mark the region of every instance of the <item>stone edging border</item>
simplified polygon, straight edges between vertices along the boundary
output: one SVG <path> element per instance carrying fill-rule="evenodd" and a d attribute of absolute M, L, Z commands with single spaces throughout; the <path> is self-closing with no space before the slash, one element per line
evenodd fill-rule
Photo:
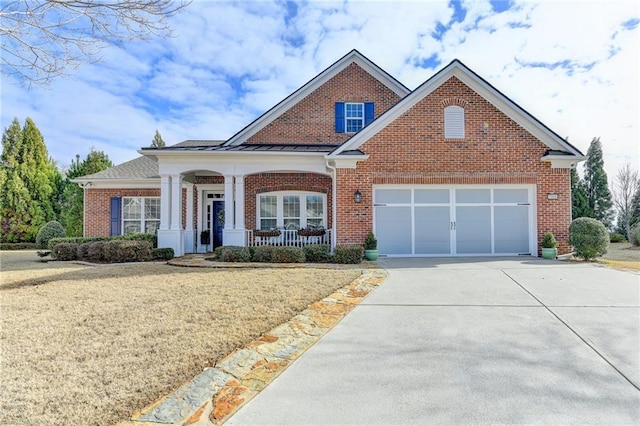
<path fill-rule="evenodd" d="M 133 414 L 130 421 L 120 422 L 115 426 L 206 425 L 218 425 L 223 423 L 243 405 L 255 396 L 278 376 L 297 358 L 313 345 L 340 321 L 372 291 L 385 281 L 388 275 L 384 269 L 363 269 L 361 276 L 349 284 L 310 306 L 287 322 L 273 329 L 256 340 L 226 356 L 213 367 L 207 369 L 169 395 L 163 397 L 147 407 Z"/>

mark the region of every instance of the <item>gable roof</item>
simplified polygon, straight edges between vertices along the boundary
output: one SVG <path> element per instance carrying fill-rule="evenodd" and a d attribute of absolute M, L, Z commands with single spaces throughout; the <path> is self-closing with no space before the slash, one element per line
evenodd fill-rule
<path fill-rule="evenodd" d="M 385 71 L 379 67 L 355 49 L 348 53 L 290 95 L 260 116 L 229 139 L 223 146 L 237 145 L 240 144 L 263 128 L 325 83 L 353 63 L 357 64 L 375 78 L 401 97 L 407 96 L 411 91 L 405 86 Z"/>
<path fill-rule="evenodd" d="M 584 159 L 584 155 L 575 147 L 513 101 L 457 59 L 452 62 L 435 74 L 403 99 L 331 153 L 328 158 L 334 157 L 352 150 L 357 150 L 364 143 L 452 77 L 455 77 L 465 84 L 526 130 L 548 146 L 551 152 L 561 151 L 580 160 Z"/>
<path fill-rule="evenodd" d="M 159 178 L 158 171 L 158 165 L 157 161 L 149 157 L 142 156 L 101 171 L 93 174 L 82 176 L 72 180 L 75 182 L 93 181 L 119 179 L 134 180 L 142 179 Z"/>

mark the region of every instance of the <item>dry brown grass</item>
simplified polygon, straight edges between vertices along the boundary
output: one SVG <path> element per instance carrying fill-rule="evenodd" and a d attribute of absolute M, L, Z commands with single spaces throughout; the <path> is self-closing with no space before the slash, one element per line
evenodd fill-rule
<path fill-rule="evenodd" d="M 611 243 L 609 247 L 608 253 L 601 258 L 598 259 L 599 262 L 611 267 L 618 269 L 623 269 L 640 270 L 640 248 L 629 243 Z"/>
<path fill-rule="evenodd" d="M 310 304 L 352 281 L 361 273 L 356 270 L 270 269 L 235 270 L 189 269 L 155 264 L 140 264 L 91 267 L 58 262 L 40 263 L 35 252 L 1 252 L 0 319 L 0 424 L 33 425 L 106 425 L 123 419 L 188 380 L 221 357 L 290 318 Z"/>

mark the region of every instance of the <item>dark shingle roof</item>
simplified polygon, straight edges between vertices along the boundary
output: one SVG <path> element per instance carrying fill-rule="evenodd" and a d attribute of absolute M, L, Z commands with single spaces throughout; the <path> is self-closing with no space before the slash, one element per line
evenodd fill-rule
<path fill-rule="evenodd" d="M 137 158 L 115 166 L 97 173 L 80 177 L 79 179 L 88 180 L 113 179 L 138 179 L 159 178 L 157 161 L 148 157 L 142 156 Z"/>

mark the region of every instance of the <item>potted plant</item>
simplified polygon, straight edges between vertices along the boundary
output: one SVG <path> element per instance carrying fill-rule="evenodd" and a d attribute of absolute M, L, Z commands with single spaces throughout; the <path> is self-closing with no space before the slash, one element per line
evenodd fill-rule
<path fill-rule="evenodd" d="M 544 236 L 541 242 L 542 252 L 542 257 L 545 259 L 555 259 L 557 256 L 557 247 L 558 243 L 554 236 L 552 232 L 547 232 Z"/>
<path fill-rule="evenodd" d="M 369 232 L 364 242 L 365 253 L 365 257 L 367 260 L 374 261 L 378 259 L 377 240 L 373 232 Z"/>
<path fill-rule="evenodd" d="M 209 230 L 205 230 L 201 232 L 200 237 L 200 241 L 201 245 L 209 245 L 210 243 L 210 232 Z"/>

